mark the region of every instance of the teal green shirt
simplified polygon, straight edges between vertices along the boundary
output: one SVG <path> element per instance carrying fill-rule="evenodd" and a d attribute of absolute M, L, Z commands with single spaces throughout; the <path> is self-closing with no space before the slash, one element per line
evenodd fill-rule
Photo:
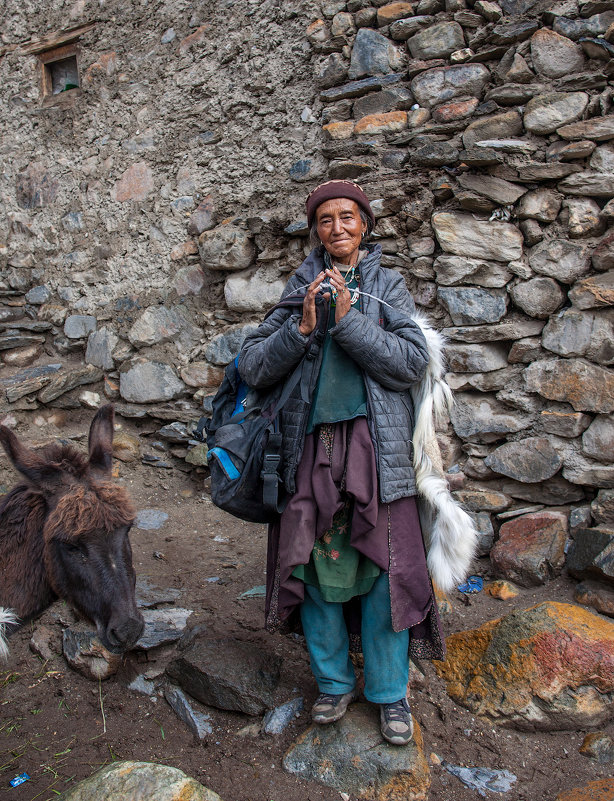
<path fill-rule="evenodd" d="M 311 433 L 318 424 L 325 423 L 334 423 L 367 415 L 367 394 L 362 372 L 358 365 L 330 335 L 330 329 L 335 326 L 335 301 L 331 298 L 327 333 L 324 341 L 322 362 L 307 428 L 307 433 Z M 359 280 L 355 278 L 347 284 L 350 291 L 359 288 Z M 359 295 L 356 305 L 360 306 Z"/>

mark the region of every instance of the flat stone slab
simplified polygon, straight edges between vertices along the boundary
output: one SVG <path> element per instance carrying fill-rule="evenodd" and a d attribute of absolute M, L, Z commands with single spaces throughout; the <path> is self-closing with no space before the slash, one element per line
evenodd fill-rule
<path fill-rule="evenodd" d="M 569 140 L 575 140 L 588 139 L 599 142 L 606 141 L 614 139 L 614 115 L 598 117 L 583 121 L 569 124 L 561 127 L 557 129 L 557 134 L 564 139 Z"/>
<path fill-rule="evenodd" d="M 281 659 L 269 651 L 263 651 L 253 644 L 229 638 L 210 639 L 201 636 L 167 667 L 167 673 L 190 695 L 208 706 L 260 716 L 267 708 L 274 707 L 273 693 L 279 682 Z"/>
<path fill-rule="evenodd" d="M 430 782 L 429 768 L 424 754 L 422 732 L 414 718 L 414 739 L 405 747 L 392 746 L 383 740 L 379 727 L 379 711 L 375 705 L 353 704 L 341 721 L 325 726 L 311 726 L 290 748 L 283 759 L 283 766 L 286 771 L 307 780 L 315 781 L 354 797 L 382 801 L 394 801 L 401 798 L 405 801 L 426 801 Z"/>
<path fill-rule="evenodd" d="M 17 373 L 11 377 L 0 379 L 0 385 L 5 391 L 6 397 L 9 402 L 13 402 L 24 396 L 38 391 L 47 384 L 56 373 L 63 367 L 60 363 L 28 368 Z"/>
<path fill-rule="evenodd" d="M 210 715 L 195 709 L 190 701 L 181 689 L 173 685 L 169 685 L 164 688 L 164 697 L 180 719 L 184 722 L 196 737 L 201 740 L 205 738 L 207 734 L 211 734 L 213 730 Z"/>
<path fill-rule="evenodd" d="M 135 645 L 134 649 L 147 650 L 175 642 L 179 639 L 185 630 L 187 621 L 193 610 L 178 608 L 171 609 L 144 609 L 142 613 L 145 623 L 145 627 L 142 635 Z"/>

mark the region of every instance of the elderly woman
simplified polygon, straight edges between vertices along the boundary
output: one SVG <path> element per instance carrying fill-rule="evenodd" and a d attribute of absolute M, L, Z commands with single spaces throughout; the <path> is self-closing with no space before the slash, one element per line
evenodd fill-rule
<path fill-rule="evenodd" d="M 438 335 L 416 316 L 414 304 L 400 273 L 380 266 L 381 248 L 366 241 L 376 222 L 366 194 L 352 181 L 333 180 L 318 186 L 306 200 L 307 219 L 318 244 L 288 282 L 282 302 L 246 341 L 239 359 L 239 372 L 250 386 L 263 389 L 283 382 L 301 362 L 305 375 L 282 410 L 284 485 L 290 496 L 284 511 L 269 529 L 266 608 L 267 626 L 271 631 L 288 624 L 299 614 L 309 653 L 310 664 L 320 692 L 312 709 L 312 720 L 323 725 L 340 719 L 357 695 L 356 678 L 348 651 L 361 639 L 364 662 L 364 696 L 380 707 L 381 734 L 390 744 L 407 745 L 413 734 L 413 721 L 406 696 L 410 656 L 443 659 L 444 646 L 430 579 L 416 498 L 422 493 L 430 536 L 429 566 L 434 579 L 448 589 L 465 574 L 471 559 L 475 533 L 468 517 L 454 504 L 440 475 L 433 469 L 426 445 L 434 436 L 431 411 L 448 397 L 441 381 L 443 370 Z"/>

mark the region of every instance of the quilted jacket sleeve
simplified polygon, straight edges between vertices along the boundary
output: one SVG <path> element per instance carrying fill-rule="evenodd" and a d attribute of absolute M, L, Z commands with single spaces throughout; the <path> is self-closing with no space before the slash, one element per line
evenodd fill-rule
<path fill-rule="evenodd" d="M 383 327 L 374 320 L 356 309 L 351 309 L 331 331 L 331 335 L 362 368 L 371 377 L 386 388 L 395 391 L 404 391 L 424 376 L 428 362 L 428 353 L 426 340 L 420 328 L 410 317 L 415 309 L 413 300 L 405 285 L 404 279 L 393 271 L 387 271 L 389 276 L 385 289 L 380 296 L 390 306 L 382 304 Z"/>
<path fill-rule="evenodd" d="M 248 385 L 259 390 L 274 385 L 286 377 L 305 354 L 310 338 L 301 334 L 298 327 L 301 319 L 301 308 L 278 308 L 263 321 L 254 332 L 247 337 L 241 350 L 238 365 L 239 372 Z M 293 280 L 292 278 L 282 296 L 288 295 L 293 289 Z"/>

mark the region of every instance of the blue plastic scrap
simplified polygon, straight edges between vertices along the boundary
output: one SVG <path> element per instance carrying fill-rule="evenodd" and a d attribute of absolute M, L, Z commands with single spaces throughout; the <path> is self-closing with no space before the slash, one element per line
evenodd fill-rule
<path fill-rule="evenodd" d="M 468 577 L 467 581 L 456 588 L 463 593 L 475 593 L 480 592 L 483 588 L 483 579 L 479 576 L 472 576 Z"/>
<path fill-rule="evenodd" d="M 485 791 L 503 793 L 510 791 L 517 778 L 514 774 L 506 770 L 498 770 L 480 767 L 464 767 L 450 764 L 443 760 L 441 764 L 448 772 L 455 776 L 464 784 L 471 789 L 476 790 L 482 797 L 487 797 Z"/>
<path fill-rule="evenodd" d="M 12 787 L 16 787 L 22 784 L 31 778 L 27 773 L 23 773 L 10 780 L 10 784 Z"/>

